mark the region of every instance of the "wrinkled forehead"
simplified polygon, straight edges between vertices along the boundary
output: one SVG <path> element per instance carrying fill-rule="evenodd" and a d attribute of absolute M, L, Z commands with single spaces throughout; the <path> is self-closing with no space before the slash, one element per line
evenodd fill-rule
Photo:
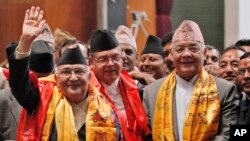
<path fill-rule="evenodd" d="M 177 47 L 183 47 L 196 46 L 201 48 L 202 49 L 206 48 L 204 47 L 206 46 L 202 43 L 195 41 L 178 41 L 174 43 L 172 43 L 171 48 L 179 46 Z"/>
<path fill-rule="evenodd" d="M 122 50 L 127 49 L 135 50 L 136 51 L 134 47 L 132 45 L 125 43 L 119 43 L 119 45 L 118 45 Z"/>
<path fill-rule="evenodd" d="M 239 67 L 249 67 L 250 65 L 250 57 L 246 57 L 248 58 L 241 59 L 239 63 Z"/>
<path fill-rule="evenodd" d="M 218 51 L 216 49 L 210 48 L 212 49 L 207 49 L 206 54 L 208 56 L 215 56 L 219 58 L 219 56 L 220 56 Z"/>
<path fill-rule="evenodd" d="M 241 55 L 242 56 L 244 53 L 244 52 L 240 50 L 235 49 L 231 49 L 229 50 L 222 55 L 221 58 L 224 59 L 239 59 Z"/>

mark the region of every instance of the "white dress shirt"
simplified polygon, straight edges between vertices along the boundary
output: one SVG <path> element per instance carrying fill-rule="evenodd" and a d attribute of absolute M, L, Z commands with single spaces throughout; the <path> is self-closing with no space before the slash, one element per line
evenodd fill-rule
<path fill-rule="evenodd" d="M 183 126 L 185 117 L 188 107 L 189 102 L 192 95 L 193 90 L 196 78 L 197 78 L 197 75 L 194 77 L 189 81 L 187 81 L 181 78 L 180 76 L 176 75 L 176 87 L 175 91 L 176 99 L 176 104 L 177 122 L 178 130 L 179 140 L 182 141 L 183 139 Z"/>
<path fill-rule="evenodd" d="M 120 90 L 118 86 L 119 78 L 117 78 L 111 85 L 107 85 L 103 83 L 102 83 L 107 93 L 118 109 L 119 111 L 123 111 L 125 114 L 125 109 L 123 101 L 121 95 Z"/>

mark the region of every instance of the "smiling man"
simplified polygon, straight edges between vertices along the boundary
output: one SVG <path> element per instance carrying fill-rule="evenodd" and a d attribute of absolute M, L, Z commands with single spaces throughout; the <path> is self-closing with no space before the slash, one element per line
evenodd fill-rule
<path fill-rule="evenodd" d="M 205 46 L 203 36 L 198 25 L 194 21 L 184 20 L 176 30 L 173 36 L 171 50 L 172 60 L 175 67 L 175 70 L 164 79 L 157 80 L 145 88 L 143 96 L 144 106 L 152 126 L 153 140 L 157 141 L 172 140 L 170 141 L 178 140 L 176 141 L 189 140 L 204 140 L 227 141 L 229 138 L 229 133 L 230 125 L 236 123 L 237 117 L 237 110 L 239 102 L 235 85 L 224 80 L 208 74 L 203 67 L 205 56 Z"/>
<path fill-rule="evenodd" d="M 146 115 L 139 97 L 138 87 L 136 85 L 134 81 L 122 67 L 123 63 L 122 56 L 123 54 L 122 49 L 114 35 L 108 30 L 96 30 L 92 32 L 90 39 L 91 40 L 90 47 L 90 61 L 92 65 L 91 72 L 91 81 L 90 83 L 97 87 L 100 91 L 108 100 L 118 117 L 118 119 L 121 129 L 122 136 L 122 140 L 133 141 L 142 141 L 146 135 L 148 130 L 147 125 Z"/>
<path fill-rule="evenodd" d="M 127 71 L 128 72 L 132 72 L 130 71 L 136 70 L 137 58 L 137 47 L 135 39 L 132 33 L 129 28 L 123 25 L 120 25 L 117 30 L 115 34 L 116 39 L 118 40 L 120 48 L 121 48 L 124 53 L 125 56 L 121 59 L 123 59 L 123 69 Z"/>
<path fill-rule="evenodd" d="M 235 46 L 231 46 L 227 48 L 223 51 L 223 52 L 220 59 L 219 66 L 219 76 L 224 79 L 232 82 L 237 83 L 238 67 L 239 62 L 240 58 L 244 53 L 244 51 L 239 48 L 238 48 Z"/>
<path fill-rule="evenodd" d="M 21 114 L 18 127 L 17 140 L 65 140 L 69 141 L 86 140 L 116 140 L 119 135 L 116 128 L 115 115 L 110 105 L 107 101 L 96 88 L 89 84 L 90 78 L 90 71 L 86 61 L 78 46 L 73 46 L 65 50 L 59 60 L 59 62 L 54 75 L 37 79 L 35 75 L 29 74 L 29 66 L 31 47 L 32 41 L 43 31 L 45 22 L 43 18 L 44 12 L 38 7 L 32 6 L 30 9 L 26 10 L 20 42 L 17 47 L 12 53 L 8 53 L 9 68 L 10 70 L 9 83 L 13 94 L 17 100 L 24 109 Z"/>
<path fill-rule="evenodd" d="M 165 54 L 164 54 L 161 42 L 161 39 L 155 36 L 151 35 L 149 35 L 146 42 L 145 46 L 141 54 L 141 58 L 139 63 L 139 67 L 140 71 L 151 75 L 152 76 L 156 79 L 159 79 L 165 76 L 167 67 L 164 61 Z"/>

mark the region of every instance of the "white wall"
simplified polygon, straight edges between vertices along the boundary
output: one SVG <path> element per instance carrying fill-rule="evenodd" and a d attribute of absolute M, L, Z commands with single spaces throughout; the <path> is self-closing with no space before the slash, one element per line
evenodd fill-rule
<path fill-rule="evenodd" d="M 225 44 L 224 42 L 225 47 L 229 47 L 228 46 L 233 44 L 238 40 L 244 38 L 249 38 L 250 40 L 250 0 L 224 0 L 225 6 L 225 13 L 224 26 Z"/>

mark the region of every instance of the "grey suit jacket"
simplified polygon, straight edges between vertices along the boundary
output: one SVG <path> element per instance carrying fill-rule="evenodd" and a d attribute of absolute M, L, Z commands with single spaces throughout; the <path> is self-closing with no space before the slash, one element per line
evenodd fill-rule
<path fill-rule="evenodd" d="M 0 67 L 0 89 L 10 88 L 9 87 L 8 81 L 3 73 L 2 69 L 4 69 Z"/>
<path fill-rule="evenodd" d="M 236 86 L 232 83 L 227 81 L 220 78 L 214 77 L 214 79 L 216 83 L 219 96 L 220 100 L 221 110 L 220 121 L 219 125 L 218 134 L 213 140 L 218 141 L 224 141 L 229 140 L 230 134 L 230 125 L 236 124 L 237 118 L 237 113 L 239 104 L 239 100 Z M 148 121 L 150 128 L 153 123 L 155 105 L 158 91 L 165 78 L 164 78 L 157 80 L 151 84 L 145 87 L 143 95 L 143 103 L 148 119 Z M 174 122 L 174 128 L 175 137 L 178 137 L 177 126 L 177 125 L 176 121 L 172 121 Z M 175 117 L 177 113 L 175 111 L 175 104 L 173 104 L 173 113 L 175 113 L 173 119 L 177 119 Z"/>
<path fill-rule="evenodd" d="M 16 139 L 16 135 L 17 125 L 19 118 L 21 107 L 15 99 L 13 95 L 12 94 L 10 89 L 6 88 L 7 89 L 0 89 L 0 141 L 5 140 L 14 140 Z"/>

